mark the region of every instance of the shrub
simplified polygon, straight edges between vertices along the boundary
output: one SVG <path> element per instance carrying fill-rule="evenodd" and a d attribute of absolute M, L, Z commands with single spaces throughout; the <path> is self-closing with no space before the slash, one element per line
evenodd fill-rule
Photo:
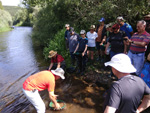
<path fill-rule="evenodd" d="M 70 62 L 70 56 L 69 52 L 66 48 L 65 41 L 64 37 L 65 29 L 61 29 L 63 30 L 58 31 L 56 35 L 55 34 L 54 38 L 49 41 L 48 47 L 45 47 L 44 49 L 44 53 L 45 59 L 48 59 L 49 51 L 52 50 L 57 51 L 58 54 L 62 55 L 66 62 L 66 64 L 68 64 L 69 66 Z"/>
<path fill-rule="evenodd" d="M 11 16 L 7 11 L 3 10 L 0 9 L 0 16 L 1 14 L 0 19 L 0 32 L 11 27 L 9 26 L 12 26 L 12 17 Z"/>

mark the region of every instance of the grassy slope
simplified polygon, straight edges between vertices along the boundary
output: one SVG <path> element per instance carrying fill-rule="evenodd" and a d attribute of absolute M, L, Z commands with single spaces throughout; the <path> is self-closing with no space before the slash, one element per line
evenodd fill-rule
<path fill-rule="evenodd" d="M 4 10 L 8 11 L 11 15 L 13 17 L 17 11 L 18 11 L 22 8 L 21 7 L 15 6 L 3 6 Z"/>

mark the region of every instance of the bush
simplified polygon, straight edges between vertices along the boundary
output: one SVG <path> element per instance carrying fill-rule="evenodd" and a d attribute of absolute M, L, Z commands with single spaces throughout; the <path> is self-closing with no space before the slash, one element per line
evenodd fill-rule
<path fill-rule="evenodd" d="M 1 14 L 0 19 L 0 32 L 1 32 L 7 29 L 8 31 L 8 27 L 9 29 L 12 25 L 12 17 L 11 16 L 7 11 L 3 10 L 0 9 L 0 16 Z"/>
<path fill-rule="evenodd" d="M 66 62 L 66 64 L 70 64 L 70 56 L 69 52 L 66 48 L 64 35 L 65 31 L 65 29 L 61 29 L 63 30 L 58 31 L 56 35 L 55 35 L 53 39 L 51 39 L 48 45 L 49 46 L 44 48 L 44 53 L 45 59 L 48 59 L 49 51 L 52 50 L 57 51 L 58 54 L 62 55 Z"/>

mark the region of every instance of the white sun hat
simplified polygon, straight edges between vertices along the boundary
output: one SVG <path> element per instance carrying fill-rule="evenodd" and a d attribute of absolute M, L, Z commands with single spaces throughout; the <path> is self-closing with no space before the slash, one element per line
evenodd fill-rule
<path fill-rule="evenodd" d="M 132 64 L 131 63 L 131 62 L 130 58 L 125 54 L 121 53 L 119 54 L 118 54 L 112 57 L 111 60 L 111 61 L 105 63 L 105 66 L 110 66 L 114 68 L 120 72 L 125 73 L 132 73 L 136 72 L 136 70 Z"/>
<path fill-rule="evenodd" d="M 65 79 L 64 73 L 65 73 L 63 69 L 62 68 L 58 68 L 54 70 L 51 70 L 51 72 L 57 76 L 60 76 L 62 78 L 60 79 Z"/>

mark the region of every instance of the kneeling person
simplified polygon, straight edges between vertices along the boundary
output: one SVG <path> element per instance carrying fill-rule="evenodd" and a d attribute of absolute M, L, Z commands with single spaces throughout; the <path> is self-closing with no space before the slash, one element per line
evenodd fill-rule
<path fill-rule="evenodd" d="M 58 52 L 52 50 L 49 52 L 49 56 L 47 57 L 51 58 L 51 62 L 49 67 L 48 70 L 54 69 L 53 70 L 57 68 L 63 68 L 61 69 L 65 70 L 65 66 L 66 67 L 64 58 L 60 55 L 56 53 Z"/>

